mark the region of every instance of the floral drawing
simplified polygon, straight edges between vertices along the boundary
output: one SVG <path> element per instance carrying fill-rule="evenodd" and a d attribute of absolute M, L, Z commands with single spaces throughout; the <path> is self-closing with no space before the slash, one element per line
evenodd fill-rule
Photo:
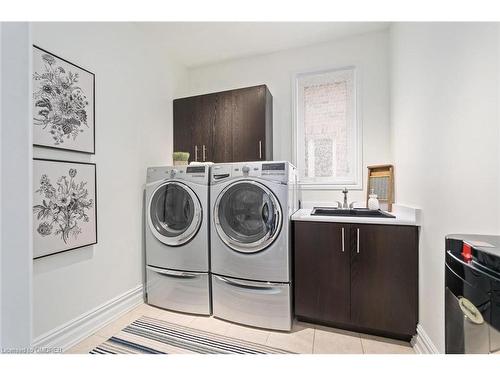
<path fill-rule="evenodd" d="M 38 205 L 33 206 L 33 211 L 38 221 L 43 221 L 38 225 L 37 232 L 42 237 L 53 235 L 61 238 L 66 244 L 71 236 L 76 239 L 82 231 L 79 223 L 89 221 L 89 217 L 86 211 L 93 207 L 93 199 L 88 199 L 88 189 L 86 188 L 87 182 L 82 181 L 78 183 L 75 179 L 77 174 L 77 170 L 73 168 L 69 170 L 69 177 L 65 176 L 60 177 L 54 186 L 46 174 L 43 174 L 40 179 L 40 188 L 34 193 L 39 193 L 42 197 L 42 203 Z"/>
<path fill-rule="evenodd" d="M 36 89 L 33 94 L 33 98 L 35 107 L 34 112 L 34 124 L 49 132 L 54 142 L 54 145 L 60 145 L 66 140 L 71 139 L 75 140 L 78 135 L 84 131 L 84 126 L 89 127 L 87 121 L 87 108 L 89 104 L 88 100 L 82 89 L 78 86 L 79 78 L 79 74 L 70 71 L 66 71 L 62 66 L 58 66 L 57 61 L 51 54 L 42 54 L 43 67 L 44 72 L 34 72 L 33 79 L 39 82 Z"/>

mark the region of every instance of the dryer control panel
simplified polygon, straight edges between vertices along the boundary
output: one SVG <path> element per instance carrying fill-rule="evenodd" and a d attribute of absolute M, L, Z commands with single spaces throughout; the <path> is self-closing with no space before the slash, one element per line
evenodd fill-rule
<path fill-rule="evenodd" d="M 166 167 L 151 167 L 147 169 L 147 183 L 167 179 L 174 179 L 186 181 L 190 181 L 202 184 L 208 184 L 209 170 L 209 166 L 170 166 Z"/>

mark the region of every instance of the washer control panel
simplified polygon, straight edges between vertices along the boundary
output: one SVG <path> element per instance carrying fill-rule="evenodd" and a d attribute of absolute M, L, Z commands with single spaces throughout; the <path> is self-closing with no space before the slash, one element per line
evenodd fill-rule
<path fill-rule="evenodd" d="M 284 175 L 286 172 L 286 165 L 283 161 L 279 163 L 268 163 L 262 164 L 262 175 Z"/>
<path fill-rule="evenodd" d="M 215 183 L 229 179 L 244 178 L 249 178 L 256 177 L 287 182 L 289 163 L 285 162 L 249 162 L 243 163 L 221 164 L 217 164 L 211 167 L 211 179 L 212 183 Z"/>
<path fill-rule="evenodd" d="M 241 163 L 243 164 L 234 164 L 232 168 L 232 176 L 235 177 L 260 177 L 261 175 L 261 165 L 257 164 L 245 164 Z"/>

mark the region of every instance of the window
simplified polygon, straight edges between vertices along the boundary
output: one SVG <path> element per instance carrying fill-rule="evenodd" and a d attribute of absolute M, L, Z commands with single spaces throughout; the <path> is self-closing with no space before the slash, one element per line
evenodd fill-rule
<path fill-rule="evenodd" d="M 356 108 L 356 77 L 354 67 L 339 70 L 316 73 L 299 74 L 296 79 L 296 93 L 295 156 L 301 185 L 315 189 L 342 187 L 361 188 L 361 177 L 360 133 L 358 126 Z"/>

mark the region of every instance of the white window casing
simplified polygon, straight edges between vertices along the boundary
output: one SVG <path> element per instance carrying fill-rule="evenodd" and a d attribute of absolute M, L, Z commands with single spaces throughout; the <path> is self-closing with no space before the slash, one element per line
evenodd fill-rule
<path fill-rule="evenodd" d="M 299 181 L 301 188 L 314 190 L 335 189 L 362 189 L 362 144 L 361 123 L 359 113 L 359 95 L 357 71 L 355 67 L 350 66 L 345 68 L 315 72 L 299 73 L 294 76 L 293 81 L 294 126 L 293 133 L 293 159 L 299 173 Z"/>

